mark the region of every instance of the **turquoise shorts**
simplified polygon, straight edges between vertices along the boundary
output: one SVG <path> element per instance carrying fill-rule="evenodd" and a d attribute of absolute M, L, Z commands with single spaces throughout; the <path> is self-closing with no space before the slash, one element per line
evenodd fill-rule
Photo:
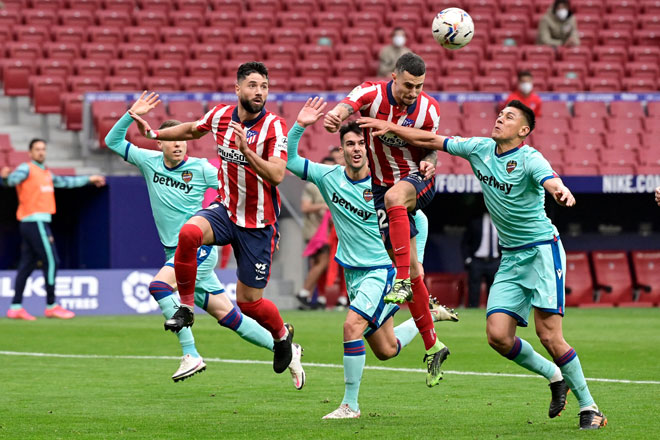
<path fill-rule="evenodd" d="M 197 256 L 197 263 L 198 267 L 195 288 L 195 304 L 205 310 L 208 303 L 208 295 L 215 295 L 224 293 L 224 286 L 219 280 L 214 270 L 218 263 L 218 254 L 217 247 L 213 246 L 202 246 L 198 249 Z M 174 255 L 176 248 L 166 248 L 165 252 L 168 259 L 164 266 L 174 267 Z"/>
<path fill-rule="evenodd" d="M 520 249 L 510 250 L 503 249 L 501 262 L 489 294 L 487 306 L 487 316 L 496 313 L 505 313 L 515 318 L 520 326 L 527 326 L 527 319 L 532 307 L 546 312 L 564 315 L 565 285 L 565 272 L 566 256 L 561 242 L 558 237 L 552 240 Z"/>
<path fill-rule="evenodd" d="M 394 268 L 385 269 L 387 268 L 359 270 L 344 268 L 344 273 L 347 291 L 350 303 L 350 309 L 357 313 L 367 321 L 369 326 L 364 335 L 368 337 L 376 331 L 386 321 L 396 313 L 399 309 L 398 305 L 384 303 L 383 298 L 391 290 L 396 272 Z"/>

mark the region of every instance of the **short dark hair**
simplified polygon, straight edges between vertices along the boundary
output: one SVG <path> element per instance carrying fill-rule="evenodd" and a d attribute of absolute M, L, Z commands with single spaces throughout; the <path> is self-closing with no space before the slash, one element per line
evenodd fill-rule
<path fill-rule="evenodd" d="M 512 100 L 506 104 L 506 107 L 511 107 L 519 109 L 523 114 L 527 121 L 530 131 L 528 135 L 534 130 L 535 126 L 535 115 L 532 109 L 527 106 L 518 100 Z"/>
<path fill-rule="evenodd" d="M 347 123 L 343 125 L 342 125 L 339 131 L 340 135 L 340 141 L 343 146 L 343 140 L 345 135 L 350 132 L 363 136 L 363 130 L 359 127 L 358 123 L 354 121 L 351 121 Z"/>
<path fill-rule="evenodd" d="M 341 148 L 337 146 L 331 146 L 329 149 L 329 153 L 331 154 L 336 152 L 340 152 L 341 150 Z"/>
<path fill-rule="evenodd" d="M 160 124 L 159 130 L 176 126 L 177 126 L 183 123 L 182 122 L 177 120 L 172 119 L 164 121 L 161 125 Z"/>
<path fill-rule="evenodd" d="M 400 31 L 404 31 L 402 32 L 406 33 L 406 30 L 404 28 L 400 27 L 396 27 L 392 29 L 391 35 L 393 35 L 397 32 Z"/>
<path fill-rule="evenodd" d="M 397 61 L 395 67 L 394 71 L 397 73 L 401 73 L 405 71 L 416 77 L 424 75 L 426 71 L 425 67 L 425 63 L 419 55 L 409 52 L 400 56 Z"/>
<path fill-rule="evenodd" d="M 246 78 L 246 77 L 255 72 L 263 76 L 268 80 L 268 71 L 266 67 L 263 63 L 256 61 L 250 61 L 252 62 L 247 62 L 240 65 L 237 71 L 237 82 L 240 82 Z"/>
<path fill-rule="evenodd" d="M 531 72 L 526 70 L 521 70 L 523 71 L 519 71 L 517 75 L 518 80 L 519 80 L 523 77 L 528 76 L 533 78 L 533 76 Z"/>
<path fill-rule="evenodd" d="M 39 138 L 34 138 L 30 141 L 29 146 L 29 150 L 32 150 L 34 146 L 37 142 L 44 142 L 42 143 L 46 144 L 46 141 L 43 139 Z"/>
<path fill-rule="evenodd" d="M 331 156 L 325 156 L 321 161 L 321 163 L 324 163 L 329 162 L 334 164 L 335 163 L 336 163 L 334 158 Z"/>

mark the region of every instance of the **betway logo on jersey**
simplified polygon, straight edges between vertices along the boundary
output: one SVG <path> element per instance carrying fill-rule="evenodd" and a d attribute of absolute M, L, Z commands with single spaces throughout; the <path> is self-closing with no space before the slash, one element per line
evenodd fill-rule
<path fill-rule="evenodd" d="M 240 165 L 249 165 L 245 157 L 239 150 L 226 147 L 222 146 L 218 146 L 218 153 L 221 159 L 228 162 L 233 163 Z"/>
<path fill-rule="evenodd" d="M 513 184 L 504 183 L 500 182 L 492 176 L 486 176 L 481 173 L 480 170 L 476 169 L 476 175 L 477 179 L 486 184 L 496 189 L 498 189 L 508 195 L 511 191 L 513 187 Z"/>
<path fill-rule="evenodd" d="M 193 188 L 193 186 L 173 179 L 169 177 L 159 175 L 158 173 L 154 173 L 153 182 L 160 184 L 165 186 L 183 190 L 188 195 Z"/>
<path fill-rule="evenodd" d="M 332 198 L 332 202 L 355 214 L 356 215 L 366 221 L 371 217 L 373 213 L 366 211 L 355 206 L 348 201 L 334 193 L 333 192 Z"/>

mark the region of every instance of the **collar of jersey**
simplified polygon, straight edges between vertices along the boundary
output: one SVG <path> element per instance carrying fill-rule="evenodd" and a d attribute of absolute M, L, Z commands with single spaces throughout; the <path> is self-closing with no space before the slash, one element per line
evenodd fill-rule
<path fill-rule="evenodd" d="M 367 181 L 370 177 L 369 173 L 365 178 L 356 181 L 351 179 L 346 172 L 345 168 L 344 170 L 344 173 L 347 180 L 354 185 L 360 183 Z"/>
<path fill-rule="evenodd" d="M 166 165 L 163 158 L 163 164 L 165 168 L 169 171 L 171 171 L 175 170 L 179 168 L 184 164 L 185 164 L 188 159 L 188 155 L 186 155 L 182 161 L 177 165 L 176 166 L 171 168 Z"/>
<path fill-rule="evenodd" d="M 241 124 L 249 128 L 253 127 L 253 126 L 261 120 L 266 113 L 265 106 L 262 110 L 259 115 L 255 118 L 251 120 L 247 121 L 240 121 L 239 117 L 238 116 L 238 105 L 234 110 L 232 114 L 232 120 Z"/>
<path fill-rule="evenodd" d="M 514 148 L 504 153 L 500 154 L 497 153 L 497 143 L 495 146 L 495 156 L 499 158 L 503 157 L 518 151 L 519 149 L 525 145 L 525 141 L 524 140 L 521 144 Z"/>
<path fill-rule="evenodd" d="M 35 165 L 44 170 L 46 169 L 46 168 L 45 164 L 37 162 L 38 161 L 32 160 L 31 159 L 31 163 Z"/>
<path fill-rule="evenodd" d="M 391 106 L 397 107 L 398 105 L 393 95 L 392 90 L 393 80 L 390 80 L 386 86 L 388 99 L 389 102 Z M 415 111 L 417 103 L 417 99 L 412 105 L 408 106 L 406 110 L 407 114 L 411 114 Z"/>

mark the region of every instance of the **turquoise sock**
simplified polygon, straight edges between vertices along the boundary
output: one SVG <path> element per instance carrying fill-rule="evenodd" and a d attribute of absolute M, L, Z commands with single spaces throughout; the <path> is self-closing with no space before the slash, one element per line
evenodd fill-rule
<path fill-rule="evenodd" d="M 570 348 L 566 353 L 559 358 L 554 360 L 556 364 L 560 369 L 564 378 L 570 389 L 575 395 L 579 403 L 581 409 L 593 405 L 595 402 L 591 395 L 587 385 L 579 359 L 574 349 Z"/>
<path fill-rule="evenodd" d="M 419 332 L 417 328 L 413 318 L 411 318 L 394 328 L 394 333 L 400 345 L 400 348 L 406 347 Z"/>
<path fill-rule="evenodd" d="M 521 338 L 515 337 L 514 345 L 510 352 L 504 356 L 521 366 L 544 377 L 549 380 L 552 378 L 556 370 L 555 365 L 536 352 L 534 350 L 530 344 Z"/>
<path fill-rule="evenodd" d="M 175 311 L 180 305 L 179 298 L 173 294 L 172 287 L 166 283 L 158 281 L 154 281 L 149 285 L 149 290 L 152 295 L 157 301 L 164 317 L 168 319 L 174 315 Z M 176 333 L 184 356 L 188 354 L 194 357 L 201 357 L 196 349 L 193 334 L 191 328 L 186 327 Z"/>
<path fill-rule="evenodd" d="M 10 307 L 11 310 L 20 310 L 22 308 L 22 304 L 11 304 Z"/>
<path fill-rule="evenodd" d="M 253 319 L 241 313 L 239 309 L 235 307 L 220 320 L 217 322 L 223 326 L 232 329 L 243 339 L 253 344 L 267 349 L 272 351 L 274 343 L 271 333 Z"/>
<path fill-rule="evenodd" d="M 362 339 L 344 342 L 344 355 L 343 360 L 345 384 L 345 393 L 341 404 L 347 404 L 353 411 L 359 411 L 358 400 L 359 389 L 366 358 L 366 352 L 364 342 Z"/>

